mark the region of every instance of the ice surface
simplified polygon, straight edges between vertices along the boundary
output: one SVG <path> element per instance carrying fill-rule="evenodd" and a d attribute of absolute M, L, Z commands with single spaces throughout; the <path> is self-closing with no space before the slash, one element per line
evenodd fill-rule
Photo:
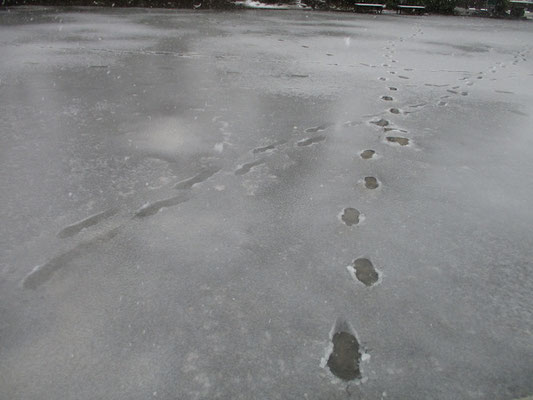
<path fill-rule="evenodd" d="M 533 136 L 533 63 L 532 26 L 529 22 L 442 17 L 256 10 L 226 13 L 162 10 L 15 8 L 0 11 L 0 349 L 0 399 L 299 399 L 464 399 L 511 399 L 533 394 L 533 208 Z M 336 332 L 345 332 L 356 338 L 359 348 L 361 380 L 342 381 L 327 366 Z M 365 258 L 373 268 L 353 262 Z"/>

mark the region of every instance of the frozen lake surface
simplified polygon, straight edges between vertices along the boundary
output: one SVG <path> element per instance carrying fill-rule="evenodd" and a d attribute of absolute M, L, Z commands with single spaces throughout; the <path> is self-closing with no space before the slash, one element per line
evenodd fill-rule
<path fill-rule="evenodd" d="M 532 22 L 429 16 L 364 15 L 289 11 L 193 12 L 188 10 L 24 9 L 0 10 L 0 399 L 511 399 L 533 394 L 533 28 Z"/>

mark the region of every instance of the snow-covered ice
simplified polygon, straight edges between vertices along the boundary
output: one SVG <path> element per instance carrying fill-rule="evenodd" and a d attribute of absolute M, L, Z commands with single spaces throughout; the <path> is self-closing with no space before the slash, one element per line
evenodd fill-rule
<path fill-rule="evenodd" d="M 0 399 L 343 399 L 513 399 L 533 394 L 533 97 L 533 25 L 529 22 L 430 16 L 368 15 L 298 11 L 251 10 L 220 13 L 170 10 L 21 8 L 0 10 L 0 382 Z"/>

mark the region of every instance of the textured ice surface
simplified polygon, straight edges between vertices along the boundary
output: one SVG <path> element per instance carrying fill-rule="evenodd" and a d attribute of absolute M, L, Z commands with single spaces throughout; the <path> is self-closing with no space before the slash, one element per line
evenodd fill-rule
<path fill-rule="evenodd" d="M 529 22 L 436 17 L 283 11 L 247 11 L 228 13 L 144 10 L 19 8 L 0 11 L 0 399 L 347 399 L 488 399 L 511 399 L 533 394 L 533 207 L 533 119 L 533 27 Z M 355 360 L 359 363 L 361 379 L 342 381 L 327 366 L 334 341 L 344 345 L 331 363 L 348 367 L 348 377 L 356 377 Z M 346 328 L 328 333 L 340 318 Z M 349 333 L 342 342 L 334 333 Z"/>

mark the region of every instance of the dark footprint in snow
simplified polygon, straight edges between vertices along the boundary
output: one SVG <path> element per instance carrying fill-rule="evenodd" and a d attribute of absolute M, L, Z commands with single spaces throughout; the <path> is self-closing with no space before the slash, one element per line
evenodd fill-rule
<path fill-rule="evenodd" d="M 93 250 L 100 245 L 104 245 L 105 244 L 119 233 L 121 227 L 117 227 L 110 231 L 87 241 L 82 242 L 72 249 L 51 259 L 46 263 L 36 267 L 22 280 L 22 287 L 25 289 L 35 289 L 39 286 L 47 282 L 57 270 L 67 267 L 72 261 L 86 253 Z"/>
<path fill-rule="evenodd" d="M 379 80 L 384 81 L 386 81 L 388 79 L 384 77 L 380 77 Z"/>
<path fill-rule="evenodd" d="M 276 142 L 266 146 L 256 148 L 252 150 L 253 155 L 254 154 L 266 152 L 272 150 L 274 150 L 277 146 L 282 145 L 286 143 L 286 141 L 278 141 Z"/>
<path fill-rule="evenodd" d="M 401 146 L 406 146 L 409 144 L 409 140 L 408 138 L 398 137 L 386 137 L 386 140 L 391 143 L 399 144 Z"/>
<path fill-rule="evenodd" d="M 205 181 L 222 169 L 218 167 L 208 167 L 196 175 L 192 177 L 188 178 L 177 183 L 174 188 L 177 189 L 189 189 L 193 187 L 193 186 L 197 184 Z"/>
<path fill-rule="evenodd" d="M 409 77 L 401 75 L 398 75 L 398 78 L 405 79 L 411 79 Z"/>
<path fill-rule="evenodd" d="M 461 92 L 462 97 L 463 96 L 467 96 L 468 94 L 468 92 L 464 91 L 465 92 Z"/>
<path fill-rule="evenodd" d="M 328 358 L 327 362 L 327 366 L 332 373 L 337 377 L 343 380 L 347 381 L 361 378 L 360 364 L 361 358 L 360 346 L 355 336 L 351 331 L 350 327 L 345 323 L 337 323 L 336 324 L 335 330 L 331 339 L 333 346 L 331 353 Z"/>
<path fill-rule="evenodd" d="M 397 108 L 392 108 L 388 111 L 390 111 L 390 113 L 395 114 L 400 114 L 400 110 Z"/>
<path fill-rule="evenodd" d="M 57 235 L 61 239 L 73 236 L 83 230 L 91 226 L 95 225 L 104 220 L 116 214 L 119 211 L 116 209 L 112 209 L 93 215 L 87 218 L 63 228 Z"/>
<path fill-rule="evenodd" d="M 359 258 L 353 262 L 353 266 L 349 267 L 350 272 L 355 274 L 355 276 L 358 280 L 364 284 L 369 287 L 377 283 L 379 279 L 379 275 L 372 263 L 369 259 L 365 258 Z"/>
<path fill-rule="evenodd" d="M 450 89 L 448 89 L 447 92 L 455 94 L 458 94 L 458 92 L 454 90 Z"/>
<path fill-rule="evenodd" d="M 313 137 L 301 140 L 297 142 L 297 146 L 303 147 L 304 146 L 309 146 L 313 144 L 318 143 L 325 140 L 327 136 L 321 135 Z"/>
<path fill-rule="evenodd" d="M 395 87 L 390 87 L 388 88 L 392 91 L 396 91 L 399 90 Z"/>
<path fill-rule="evenodd" d="M 365 183 L 365 187 L 368 189 L 375 189 L 379 187 L 379 183 L 377 179 L 374 177 L 365 177 L 364 179 Z"/>
<path fill-rule="evenodd" d="M 307 133 L 315 133 L 320 132 L 325 130 L 333 124 L 325 124 L 315 127 L 308 128 L 304 131 Z"/>
<path fill-rule="evenodd" d="M 439 106 L 446 106 L 447 104 L 448 103 L 444 101 L 440 101 L 436 104 Z"/>
<path fill-rule="evenodd" d="M 370 123 L 371 123 L 378 126 L 383 127 L 388 126 L 390 122 L 384 119 L 379 119 L 381 120 L 374 121 L 370 121 Z"/>
<path fill-rule="evenodd" d="M 361 214 L 360 213 L 357 209 L 353 208 L 345 208 L 342 213 L 340 217 L 343 222 L 347 225 L 349 226 L 356 225 L 360 222 L 360 218 Z"/>
<path fill-rule="evenodd" d="M 366 150 L 365 150 L 360 153 L 361 158 L 365 159 L 365 160 L 373 158 L 375 154 L 375 151 L 370 149 Z"/>
<path fill-rule="evenodd" d="M 261 159 L 248 163 L 246 163 L 240 166 L 237 169 L 234 173 L 238 176 L 247 174 L 251 169 L 264 163 L 265 163 L 265 159 Z"/>
<path fill-rule="evenodd" d="M 141 207 L 134 215 L 135 218 L 142 218 L 154 215 L 160 211 L 161 209 L 170 207 L 178 205 L 185 202 L 190 198 L 182 194 L 180 195 L 146 204 Z"/>
<path fill-rule="evenodd" d="M 393 98 L 390 96 L 382 96 L 381 99 L 385 101 L 393 101 Z"/>

